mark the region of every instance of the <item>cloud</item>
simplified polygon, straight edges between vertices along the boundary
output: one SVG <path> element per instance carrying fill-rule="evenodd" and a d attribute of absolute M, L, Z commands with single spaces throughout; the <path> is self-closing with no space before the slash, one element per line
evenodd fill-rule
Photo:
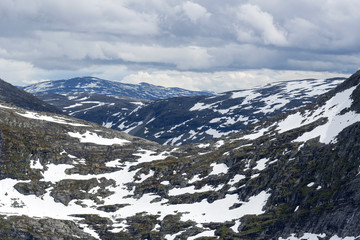
<path fill-rule="evenodd" d="M 183 72 L 175 71 L 161 71 L 147 72 L 143 71 L 125 76 L 122 81 L 128 83 L 135 83 L 147 82 L 152 84 L 170 87 L 180 87 L 193 90 L 206 90 L 213 91 L 218 93 L 232 90 L 245 89 L 251 88 L 264 85 L 268 83 L 288 80 L 292 80 L 312 78 L 319 78 L 323 79 L 333 77 L 348 77 L 348 74 L 333 73 L 325 72 L 303 71 L 289 71 L 265 69 L 258 69 L 256 70 L 236 71 L 232 71 L 208 73 Z"/>
<path fill-rule="evenodd" d="M 360 7 L 360 2 L 356 0 L 335 1 L 331 0 L 301 0 L 297 1 L 279 0 L 266 1 L 260 0 L 229 0 L 220 2 L 215 0 L 202 1 L 198 0 L 171 0 L 79 0 L 75 1 L 17 0 L 2 0 L 0 4 L 0 58 L 13 66 L 21 66 L 29 72 L 21 76 L 14 71 L 14 79 L 37 78 L 45 78 L 58 79 L 64 76 L 100 74 L 123 77 L 129 74 L 164 72 L 191 72 L 208 76 L 216 72 L 242 72 L 252 69 L 318 71 L 350 73 L 358 69 L 360 62 L 360 32 L 356 31 L 360 16 L 357 11 Z M 180 75 L 174 74 L 181 80 L 177 83 L 182 86 L 182 81 L 197 89 L 205 80 L 199 77 L 192 79 L 201 83 L 190 83 L 189 74 L 185 74 L 183 79 Z M 222 88 L 216 81 L 206 77 L 208 83 L 213 89 Z M 235 86 L 227 82 L 228 87 Z M 244 77 L 244 85 L 248 85 Z"/>
<path fill-rule="evenodd" d="M 285 32 L 281 30 L 275 25 L 274 20 L 272 15 L 268 13 L 261 10 L 259 6 L 250 4 L 246 4 L 239 7 L 239 11 L 237 12 L 237 16 L 240 21 L 247 24 L 250 28 L 247 31 L 243 32 L 242 29 L 239 29 L 239 41 L 243 40 L 248 41 L 249 39 L 253 39 L 257 37 L 256 35 L 260 35 L 261 40 L 265 44 L 271 44 L 281 46 L 285 46 L 288 44 Z M 251 35 L 255 35 L 251 37 Z"/>
<path fill-rule="evenodd" d="M 190 2 L 191 1 L 186 1 L 182 6 L 185 13 L 190 19 L 193 23 L 195 23 L 202 19 L 207 20 L 211 15 L 211 14 L 207 12 L 206 8 L 196 3 Z"/>

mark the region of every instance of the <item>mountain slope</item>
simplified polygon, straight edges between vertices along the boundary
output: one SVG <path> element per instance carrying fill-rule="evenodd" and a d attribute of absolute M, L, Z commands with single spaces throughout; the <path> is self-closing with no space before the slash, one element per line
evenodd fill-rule
<path fill-rule="evenodd" d="M 315 102 L 298 110 L 265 119 L 237 134 L 215 141 L 178 147 L 164 146 L 90 123 L 64 116 L 34 112 L 8 106 L 4 102 L 0 106 L 1 154 L 0 175 L 0 234 L 11 239 L 54 239 L 58 238 L 101 239 L 284 239 L 354 239 L 360 235 L 360 195 L 359 154 L 360 113 L 359 109 L 360 71 L 333 90 L 317 98 Z"/>
<path fill-rule="evenodd" d="M 154 101 L 135 110 L 129 115 L 117 122 L 112 121 L 112 126 L 128 133 L 164 144 L 179 145 L 186 143 L 197 142 L 228 135 L 232 133 L 237 132 L 249 125 L 257 122 L 266 117 L 286 112 L 305 105 L 311 102 L 319 95 L 328 91 L 345 80 L 342 78 L 334 78 L 332 79 L 320 79 L 322 80 L 311 79 L 273 83 L 265 86 L 249 90 L 233 91 L 211 96 L 202 96 L 177 98 Z"/>
<path fill-rule="evenodd" d="M 79 77 L 65 80 L 47 81 L 27 86 L 23 88 L 26 91 L 33 94 L 51 93 L 64 95 L 86 93 L 90 94 L 124 96 L 151 100 L 158 99 L 162 99 L 174 97 L 185 96 L 206 95 L 211 94 L 208 92 L 194 91 L 178 88 L 167 88 L 146 83 L 134 84 L 128 84 L 100 79 L 93 77 Z"/>
<path fill-rule="evenodd" d="M 117 122 L 119 118 L 125 118 L 130 113 L 138 107 L 142 105 L 150 102 L 150 100 L 130 97 L 118 96 L 81 93 L 71 93 L 64 95 L 48 93 L 38 94 L 37 97 L 50 104 L 60 109 L 65 113 L 71 116 L 88 121 L 90 121 L 111 128 L 114 122 Z"/>
<path fill-rule="evenodd" d="M 57 113 L 61 113 L 61 111 L 55 107 L 42 101 L 31 94 L 28 93 L 15 87 L 8 83 L 0 79 L 0 100 L 4 101 L 29 110 L 42 111 Z"/>

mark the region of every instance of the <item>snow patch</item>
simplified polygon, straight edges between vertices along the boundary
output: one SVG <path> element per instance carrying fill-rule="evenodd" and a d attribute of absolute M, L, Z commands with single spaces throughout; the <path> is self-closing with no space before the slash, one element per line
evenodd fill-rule
<path fill-rule="evenodd" d="M 130 142 L 128 140 L 117 138 L 113 138 L 111 139 L 102 137 L 95 133 L 88 131 L 87 130 L 84 134 L 71 132 L 68 132 L 69 135 L 74 138 L 78 138 L 82 143 L 92 143 L 100 145 L 112 145 L 116 144 L 123 145 Z"/>

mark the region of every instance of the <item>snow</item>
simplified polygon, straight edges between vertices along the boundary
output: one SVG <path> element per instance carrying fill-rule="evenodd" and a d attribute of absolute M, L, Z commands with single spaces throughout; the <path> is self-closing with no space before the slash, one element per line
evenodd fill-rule
<path fill-rule="evenodd" d="M 193 183 L 197 181 L 201 180 L 200 175 L 196 175 L 192 177 L 188 182 L 189 183 Z"/>
<path fill-rule="evenodd" d="M 30 160 L 30 168 L 34 169 L 38 169 L 43 170 L 43 167 L 40 162 L 39 159 L 37 161 L 33 160 Z"/>
<path fill-rule="evenodd" d="M 316 137 L 320 137 L 319 140 L 320 142 L 328 144 L 335 141 L 336 136 L 345 128 L 360 120 L 360 115 L 352 111 L 349 111 L 344 114 L 341 114 L 341 111 L 350 107 L 352 102 L 350 96 L 356 87 L 356 86 L 353 87 L 338 93 L 336 95 L 326 102 L 326 104 L 312 112 L 307 111 L 302 115 L 298 112 L 289 116 L 278 124 L 278 128 L 279 134 L 306 125 L 322 118 L 327 118 L 328 120 L 325 124 L 318 126 L 311 131 L 305 133 L 293 141 L 298 142 L 304 142 L 308 140 Z"/>
<path fill-rule="evenodd" d="M 124 164 L 120 163 L 119 162 L 120 159 L 117 159 L 109 162 L 106 162 L 105 165 L 107 167 L 118 167 Z"/>
<path fill-rule="evenodd" d="M 213 169 L 211 173 L 208 175 L 213 175 L 226 174 L 228 172 L 228 168 L 226 164 L 222 163 L 219 164 L 213 163 L 210 165 Z"/>
<path fill-rule="evenodd" d="M 253 169 L 256 169 L 260 171 L 264 170 L 266 168 L 266 164 L 269 160 L 268 158 L 264 158 L 259 160 L 258 159 L 257 164 Z"/>
<path fill-rule="evenodd" d="M 316 183 L 312 182 L 308 184 L 307 183 L 307 187 L 311 187 Z"/>
<path fill-rule="evenodd" d="M 199 111 L 211 108 L 211 107 L 213 104 L 197 103 L 194 106 L 188 110 L 191 111 Z"/>
<path fill-rule="evenodd" d="M 247 214 L 261 214 L 265 211 L 261 210 L 266 203 L 270 194 L 264 191 L 256 195 L 252 196 L 245 202 L 239 200 L 237 194 L 228 194 L 223 198 L 210 203 L 205 199 L 200 202 L 188 204 L 168 204 L 166 197 L 159 202 L 151 202 L 159 196 L 155 194 L 145 194 L 139 199 L 132 197 L 134 189 L 128 191 L 127 184 L 134 181 L 137 171 L 130 171 L 130 168 L 142 163 L 153 161 L 160 161 L 166 158 L 168 153 L 164 152 L 157 154 L 153 151 L 141 149 L 134 154 L 134 162 L 124 162 L 120 169 L 110 173 L 82 175 L 78 174 L 65 174 L 66 169 L 74 168 L 69 164 L 47 164 L 44 169 L 42 181 L 48 181 L 54 184 L 64 179 L 83 180 L 95 178 L 98 179 L 105 178 L 114 180 L 117 184 L 106 187 L 106 189 L 115 193 L 102 199 L 103 205 L 122 204 L 128 204 L 115 212 L 109 213 L 98 210 L 96 202 L 86 199 L 81 201 L 88 206 L 86 208 L 76 204 L 76 198 L 66 206 L 60 203 L 55 202 L 50 195 L 51 187 L 47 189 L 47 193 L 43 196 L 39 197 L 32 195 L 23 195 L 16 191 L 13 187 L 17 182 L 25 182 L 11 179 L 6 179 L 0 180 L 0 196 L 5 196 L 0 199 L 0 213 L 7 215 L 26 215 L 36 217 L 48 217 L 67 220 L 77 220 L 72 214 L 96 214 L 102 217 L 106 217 L 113 220 L 132 216 L 138 213 L 148 212 L 146 214 L 159 215 L 159 220 L 163 219 L 167 214 L 182 213 L 181 221 L 186 221 L 191 220 L 200 223 L 231 221 L 238 219 Z M 211 190 L 216 191 L 212 186 L 205 185 L 202 189 L 195 189 L 194 186 L 170 190 L 169 195 Z M 217 174 L 226 173 L 228 169 L 224 163 L 212 164 L 213 170 L 212 174 Z M 115 160 L 106 163 L 106 166 L 118 166 L 120 160 Z M 154 172 L 150 171 L 148 175 L 140 175 L 142 181 L 146 177 L 153 176 Z M 118 231 L 123 223 L 116 222 L 114 232 Z M 230 209 L 235 203 L 243 203 L 239 208 Z M 87 227 L 86 231 L 94 236 L 97 234 Z M 195 175 L 191 180 L 194 182 L 199 179 L 199 175 Z M 89 192 L 95 192 L 99 190 L 99 187 L 94 187 Z M 213 232 L 205 231 L 203 235 L 208 234 L 213 236 Z M 14 208 L 15 201 L 22 207 Z M 241 176 L 234 176 L 235 181 L 241 178 Z M 169 184 L 169 181 L 162 181 L 161 184 Z M 34 161 L 31 165 L 35 166 L 38 164 Z M 217 188 L 222 188 L 222 185 Z"/>
<path fill-rule="evenodd" d="M 152 170 L 149 170 L 151 171 L 147 174 L 142 173 L 139 177 L 141 178 L 138 180 L 135 181 L 137 182 L 142 182 L 151 177 L 155 175 L 153 174 L 156 173 Z"/>
<path fill-rule="evenodd" d="M 238 232 L 238 229 L 241 224 L 241 221 L 240 220 L 236 220 L 234 226 L 231 227 L 231 228 L 234 232 Z"/>
<path fill-rule="evenodd" d="M 144 103 L 140 102 L 129 102 L 135 105 L 139 105 L 140 106 L 144 105 Z"/>
<path fill-rule="evenodd" d="M 65 107 L 62 108 L 64 109 L 68 109 L 78 107 L 84 105 L 81 103 L 75 103 L 75 104 Z"/>
<path fill-rule="evenodd" d="M 172 235 L 170 234 L 165 235 L 165 239 L 168 240 L 173 240 L 178 236 L 182 234 L 182 233 L 186 231 L 184 230 Z"/>
<path fill-rule="evenodd" d="M 95 232 L 96 231 L 90 228 L 85 224 L 79 224 L 79 226 L 83 228 L 83 231 L 89 234 L 96 239 L 101 239 L 99 235 Z"/>
<path fill-rule="evenodd" d="M 220 140 L 215 143 L 215 144 L 217 148 L 218 148 L 224 145 L 225 143 L 225 141 L 224 140 Z"/>
<path fill-rule="evenodd" d="M 259 130 L 259 131 L 252 134 L 244 135 L 246 136 L 241 137 L 241 139 L 245 139 L 254 140 L 264 135 L 265 132 L 268 131 L 268 130 L 270 127 L 266 128 L 264 128 Z"/>
<path fill-rule="evenodd" d="M 74 138 L 78 138 L 82 143 L 92 143 L 100 145 L 112 145 L 116 144 L 123 145 L 130 142 L 130 141 L 123 139 L 117 138 L 113 138 L 111 139 L 102 137 L 95 133 L 88 131 L 86 131 L 86 132 L 82 134 L 80 133 L 68 132 L 69 135 Z"/>
<path fill-rule="evenodd" d="M 231 183 L 236 183 L 246 178 L 246 176 L 245 175 L 237 174 L 228 182 Z"/>
<path fill-rule="evenodd" d="M 11 107 L 0 104 L 0 108 L 11 109 L 17 109 L 12 107 Z"/>
<path fill-rule="evenodd" d="M 16 112 L 16 114 L 26 118 L 38 120 L 51 122 L 60 124 L 64 124 L 74 126 L 83 126 L 87 127 L 88 125 L 81 124 L 72 122 L 72 120 L 64 118 L 65 117 L 53 116 L 43 115 L 39 113 L 27 111 L 26 113 L 22 113 Z"/>
<path fill-rule="evenodd" d="M 192 240 L 202 237 L 214 237 L 215 235 L 215 230 L 207 230 L 209 231 L 205 231 L 198 234 L 194 236 L 189 237 L 186 239 L 191 240 Z"/>
<path fill-rule="evenodd" d="M 205 144 L 201 143 L 200 144 L 199 143 L 197 147 L 200 148 L 206 148 L 210 146 L 210 143 Z"/>
<path fill-rule="evenodd" d="M 285 106 L 286 104 L 290 102 L 291 101 L 286 99 L 279 94 L 274 94 L 276 95 L 271 95 L 265 98 L 260 99 L 265 103 L 265 106 L 261 108 L 259 108 L 259 110 L 253 113 L 261 112 L 262 113 L 270 113 Z"/>
<path fill-rule="evenodd" d="M 354 237 L 350 237 L 350 236 L 342 238 L 337 236 L 337 235 L 333 236 L 328 240 L 352 240 L 359 239 L 360 237 L 360 236 Z"/>
<path fill-rule="evenodd" d="M 160 183 L 160 184 L 165 185 L 169 185 L 171 183 L 168 181 L 163 181 L 161 182 Z"/>
<path fill-rule="evenodd" d="M 113 122 L 103 122 L 102 126 L 106 127 L 107 128 L 112 128 L 113 124 L 114 126 Z"/>
<path fill-rule="evenodd" d="M 214 138 L 219 138 L 227 134 L 228 133 L 221 133 L 214 129 L 207 129 L 209 130 L 205 131 L 206 134 L 214 136 L 212 137 Z"/>
<path fill-rule="evenodd" d="M 299 206 L 297 206 L 294 211 L 295 213 L 299 208 Z"/>
<path fill-rule="evenodd" d="M 206 185 L 200 189 L 195 189 L 195 186 L 190 186 L 182 188 L 174 188 L 169 190 L 168 195 L 171 196 L 175 196 L 184 194 L 188 193 L 190 194 L 204 192 L 210 191 L 214 191 L 214 188 L 210 186 Z"/>
<path fill-rule="evenodd" d="M 335 235 L 331 237 L 328 236 L 324 233 L 321 234 L 305 233 L 300 237 L 298 238 L 295 233 L 291 233 L 290 237 L 284 239 L 284 238 L 281 237 L 277 240 L 319 240 L 323 239 L 336 240 L 354 240 L 359 238 L 360 236 L 357 237 L 349 236 L 342 238 Z"/>

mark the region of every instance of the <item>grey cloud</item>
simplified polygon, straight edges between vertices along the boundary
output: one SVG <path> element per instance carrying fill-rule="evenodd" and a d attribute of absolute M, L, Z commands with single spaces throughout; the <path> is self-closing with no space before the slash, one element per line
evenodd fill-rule
<path fill-rule="evenodd" d="M 358 13 L 360 2 L 356 0 L 333 1 L 329 0 L 302 0 L 298 1 L 278 0 L 229 0 L 225 1 L 209 0 L 205 1 L 157 0 L 81 0 L 75 1 L 65 0 L 61 1 L 31 0 L 2 0 L 0 4 L 0 59 L 30 63 L 36 69 L 71 70 L 89 67 L 95 64 L 103 66 L 117 64 L 128 69 L 142 69 L 183 70 L 201 71 L 205 72 L 264 68 L 277 69 L 292 69 L 349 72 L 356 70 L 359 62 L 360 34 L 357 30 L 360 19 Z"/>

